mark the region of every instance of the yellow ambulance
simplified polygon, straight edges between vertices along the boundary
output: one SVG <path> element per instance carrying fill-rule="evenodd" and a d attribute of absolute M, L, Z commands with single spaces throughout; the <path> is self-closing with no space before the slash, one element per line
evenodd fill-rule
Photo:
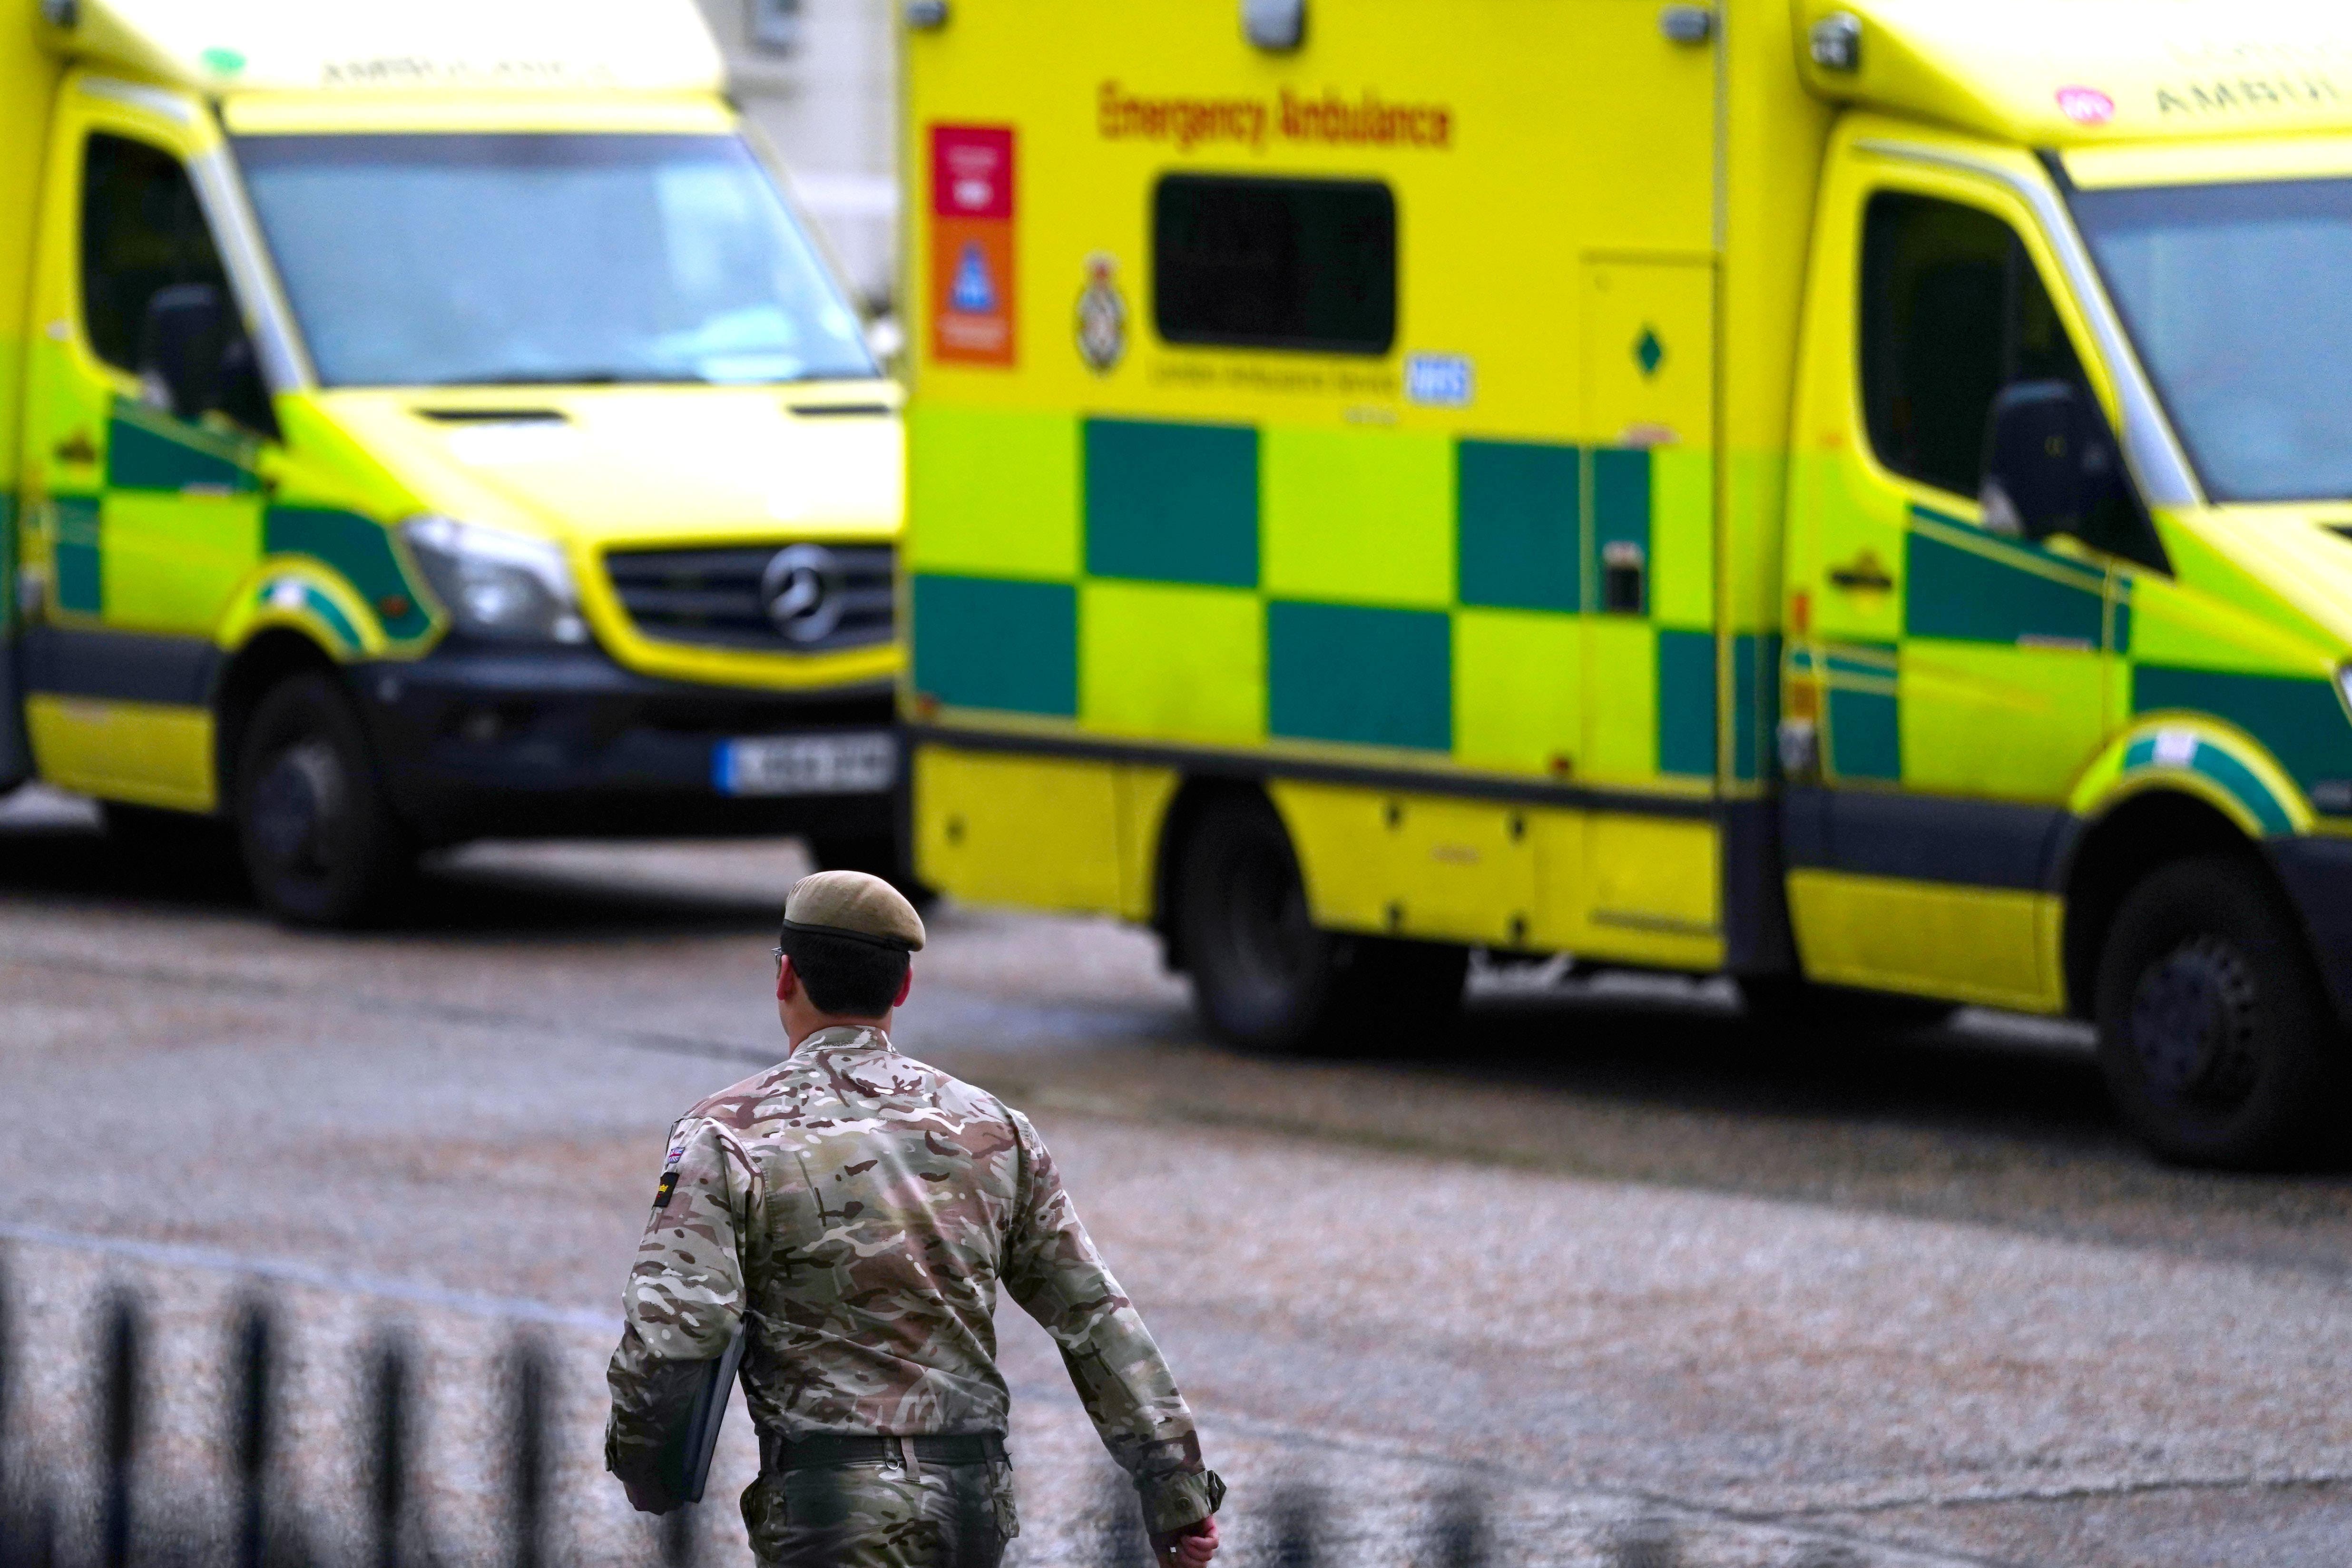
<path fill-rule="evenodd" d="M 331 924 L 362 917 L 419 848 L 485 835 L 803 831 L 831 863 L 896 866 L 893 554 L 903 508 L 898 404 L 833 271 L 723 94 L 719 56 L 689 0 L 416 0 L 364 5 L 270 0 L 0 0 L 0 789 L 31 777 L 100 798 L 113 830 L 155 843 L 210 817 L 235 826 L 259 898 L 284 919 Z"/>
<path fill-rule="evenodd" d="M 2339 1123 L 2352 961 L 2352 15 L 2275 0 L 1181 0 L 1124 8 L 1068 0 L 950 0 L 908 10 L 910 721 L 919 872 L 960 896 L 1119 914 L 1156 928 L 1217 1031 L 1272 1047 L 1412 1026 L 1458 998 L 1467 949 L 1735 976 L 1759 1012 L 1820 1020 L 1973 1005 L 2094 1019 L 2122 1116 L 2168 1157 L 2228 1165 L 2291 1158 Z"/>

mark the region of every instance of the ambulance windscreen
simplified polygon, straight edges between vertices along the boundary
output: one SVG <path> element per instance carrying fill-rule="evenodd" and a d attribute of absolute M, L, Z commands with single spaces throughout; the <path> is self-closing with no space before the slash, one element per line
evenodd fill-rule
<path fill-rule="evenodd" d="M 1154 316 L 1159 334 L 1166 342 L 1383 356 L 1392 347 L 1396 332 L 1398 238 L 1395 202 L 1389 187 L 1378 182 L 1172 174 L 1160 180 L 1153 201 Z"/>
<path fill-rule="evenodd" d="M 778 383 L 875 375 L 857 319 L 761 165 L 740 140 L 726 135 L 414 133 L 246 136 L 235 144 L 251 197 L 321 383 L 330 386 L 645 383 Z"/>
<path fill-rule="evenodd" d="M 2137 349 L 2210 498 L 2218 503 L 2352 500 L 2352 402 L 2342 390 L 2352 382 L 2352 180 L 2307 180 L 2077 191 L 2072 195 L 2077 219 Z"/>

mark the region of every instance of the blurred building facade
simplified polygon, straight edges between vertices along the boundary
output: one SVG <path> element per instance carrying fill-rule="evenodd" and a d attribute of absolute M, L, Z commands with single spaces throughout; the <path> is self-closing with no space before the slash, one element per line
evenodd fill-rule
<path fill-rule="evenodd" d="M 728 59 L 731 89 L 745 112 L 757 122 L 784 157 L 803 205 L 824 229 L 856 292 L 870 304 L 885 304 L 894 292 L 898 198 L 895 142 L 898 77 L 895 0 L 698 0 Z"/>

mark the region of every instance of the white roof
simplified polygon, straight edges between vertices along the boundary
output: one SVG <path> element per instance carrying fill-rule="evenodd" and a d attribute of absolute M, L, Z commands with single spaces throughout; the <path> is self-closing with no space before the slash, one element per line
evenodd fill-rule
<path fill-rule="evenodd" d="M 689 91 L 717 89 L 723 82 L 722 58 L 693 0 L 81 0 L 78 26 L 50 37 L 69 54 L 216 94 L 250 89 L 427 93 L 457 89 Z"/>

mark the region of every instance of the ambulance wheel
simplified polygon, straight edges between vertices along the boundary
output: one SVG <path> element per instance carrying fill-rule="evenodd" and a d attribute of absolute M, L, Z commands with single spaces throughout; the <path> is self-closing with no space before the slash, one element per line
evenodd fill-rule
<path fill-rule="evenodd" d="M 1245 1049 L 1277 1051 L 1384 1048 L 1444 1026 L 1459 1006 L 1469 960 L 1465 948 L 1326 932 L 1314 924 L 1293 847 L 1278 816 L 1262 800 L 1239 799 L 1215 804 L 1195 825 L 1181 857 L 1177 922 L 1200 1018 L 1213 1033 Z"/>
<path fill-rule="evenodd" d="M 413 849 L 383 798 L 359 717 L 335 681 L 325 674 L 294 676 L 268 692 L 247 723 L 236 774 L 235 809 L 242 853 L 256 895 L 272 915 L 291 925 L 346 928 L 368 918 L 413 863 Z"/>
<path fill-rule="evenodd" d="M 2227 1169 L 2275 1168 L 2295 1164 L 2315 1152 L 2323 1130 L 2337 1121 L 2343 1101 L 2346 1041 L 2296 921 L 2256 863 L 2242 856 L 2206 856 L 2177 862 L 2153 872 L 2126 897 L 2107 933 L 2095 975 L 2095 1007 L 2101 1062 L 2111 1097 L 2128 1128 L 2161 1157 L 2182 1164 Z"/>

